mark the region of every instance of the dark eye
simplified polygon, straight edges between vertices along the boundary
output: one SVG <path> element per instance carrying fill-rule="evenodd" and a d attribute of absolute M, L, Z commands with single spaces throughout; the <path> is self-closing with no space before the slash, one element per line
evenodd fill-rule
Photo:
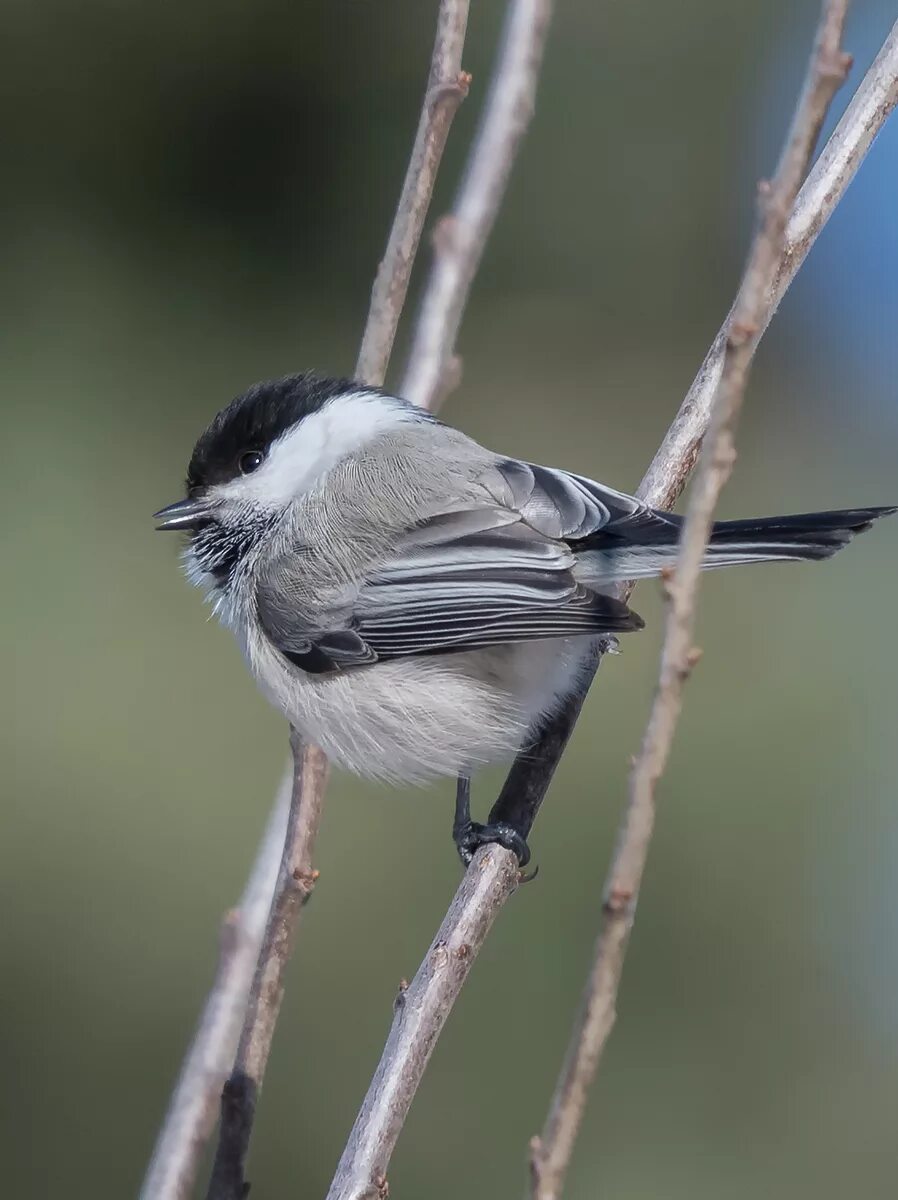
<path fill-rule="evenodd" d="M 238 460 L 238 467 L 242 475 L 251 474 L 259 468 L 264 461 L 264 455 L 261 451 L 255 450 L 250 450 L 241 454 Z"/>

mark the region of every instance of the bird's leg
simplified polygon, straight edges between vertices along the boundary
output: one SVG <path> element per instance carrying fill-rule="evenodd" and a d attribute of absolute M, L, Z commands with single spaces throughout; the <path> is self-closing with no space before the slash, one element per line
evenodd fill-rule
<path fill-rule="evenodd" d="M 460 775 L 457 781 L 453 838 L 460 858 L 465 867 L 469 865 L 476 851 L 480 846 L 493 843 L 499 844 L 515 853 L 522 868 L 530 861 L 530 849 L 524 837 L 511 826 L 501 822 L 485 824 L 472 821 L 470 813 L 470 776 Z"/>
<path fill-rule="evenodd" d="M 457 781 L 453 830 L 453 839 L 461 854 L 462 854 L 461 844 L 470 832 L 472 824 L 470 810 L 471 781 L 469 776 L 459 774 Z"/>

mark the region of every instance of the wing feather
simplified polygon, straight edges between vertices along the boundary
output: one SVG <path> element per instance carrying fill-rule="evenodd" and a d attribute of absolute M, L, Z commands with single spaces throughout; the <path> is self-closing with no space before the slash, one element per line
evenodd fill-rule
<path fill-rule="evenodd" d="M 483 482 L 499 502 L 512 502 L 524 523 L 548 537 L 577 543 L 603 532 L 614 538 L 625 537 L 639 529 L 641 538 L 654 532 L 669 541 L 672 527 L 679 525 L 677 517 L 655 511 L 635 498 L 587 478 L 564 471 L 513 460 L 501 460 Z"/>
<path fill-rule="evenodd" d="M 330 671 L 366 665 L 393 657 L 460 651 L 540 639 L 622 632 L 642 628 L 642 620 L 618 600 L 590 589 L 575 577 L 576 545 L 628 524 L 652 519 L 655 515 L 633 498 L 575 475 L 513 460 L 500 460 L 482 478 L 483 494 L 467 498 L 466 507 L 438 514 L 405 533 L 389 559 L 334 601 L 330 610 L 303 618 L 296 610 L 296 576 L 302 565 L 289 555 L 261 582 L 258 603 L 259 616 L 270 637 L 292 661 L 307 671 Z"/>

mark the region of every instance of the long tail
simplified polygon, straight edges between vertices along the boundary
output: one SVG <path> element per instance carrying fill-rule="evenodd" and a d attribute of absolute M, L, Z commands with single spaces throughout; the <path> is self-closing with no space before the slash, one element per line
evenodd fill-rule
<path fill-rule="evenodd" d="M 778 517 L 718 522 L 713 527 L 708 552 L 708 566 L 740 561 L 801 560 L 819 560 L 828 558 L 849 543 L 855 535 L 869 530 L 877 518 L 896 512 L 895 508 L 869 508 L 793 515 Z"/>
<path fill-rule="evenodd" d="M 856 534 L 866 531 L 879 518 L 897 512 L 897 507 L 879 507 L 718 522 L 713 527 L 704 566 L 710 568 L 778 560 L 806 561 L 829 558 L 851 541 Z M 580 560 L 587 573 L 607 581 L 648 577 L 658 574 L 675 560 L 682 523 L 681 516 L 657 512 L 647 520 L 609 526 L 582 545 Z"/>

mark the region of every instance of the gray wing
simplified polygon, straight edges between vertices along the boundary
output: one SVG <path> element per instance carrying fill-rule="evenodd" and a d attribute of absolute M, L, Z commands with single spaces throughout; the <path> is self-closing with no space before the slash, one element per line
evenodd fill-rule
<path fill-rule="evenodd" d="M 439 540 L 416 545 L 389 563 L 361 589 L 354 611 L 355 629 L 378 658 L 464 650 L 541 639 L 626 631 L 641 627 L 641 620 L 619 601 L 586 588 L 572 575 L 573 556 L 565 546 L 530 535 L 523 529 L 504 529 L 441 540 L 450 530 L 442 526 Z"/>
<path fill-rule="evenodd" d="M 682 519 L 654 510 L 632 496 L 617 491 L 587 478 L 564 471 L 508 459 L 498 463 L 484 479 L 484 483 L 499 502 L 518 513 L 521 520 L 535 530 L 549 537 L 573 543 L 600 541 L 604 538 L 639 541 L 640 545 L 658 539 L 669 540 L 673 529 L 675 538 Z"/>
<path fill-rule="evenodd" d="M 464 510 L 441 514 L 408 531 L 396 547 L 392 556 L 356 586 L 334 597 L 328 615 L 312 624 L 299 618 L 290 576 L 302 563 L 293 557 L 281 561 L 259 586 L 258 612 L 267 634 L 288 658 L 307 671 L 320 672 L 355 667 L 403 656 L 455 652 L 540 639 L 623 632 L 642 628 L 642 620 L 619 601 L 590 589 L 574 578 L 575 555 L 564 539 L 579 540 L 610 524 L 638 521 L 645 510 L 637 501 L 574 476 L 505 459 L 487 472 Z"/>

